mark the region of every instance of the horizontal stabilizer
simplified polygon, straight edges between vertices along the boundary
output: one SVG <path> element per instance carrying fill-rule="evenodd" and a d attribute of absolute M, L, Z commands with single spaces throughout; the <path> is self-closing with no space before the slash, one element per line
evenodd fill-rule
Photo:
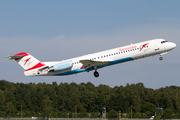
<path fill-rule="evenodd" d="M 18 59 L 26 55 L 18 55 L 16 56 L 9 56 L 5 57 L 10 59 L 8 60 Z"/>

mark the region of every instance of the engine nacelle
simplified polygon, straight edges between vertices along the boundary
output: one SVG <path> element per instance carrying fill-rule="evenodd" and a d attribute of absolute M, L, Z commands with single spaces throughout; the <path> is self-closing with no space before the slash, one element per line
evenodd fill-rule
<path fill-rule="evenodd" d="M 70 61 L 64 61 L 66 62 L 62 62 L 54 65 L 53 67 L 49 68 L 49 71 L 59 71 L 68 69 L 72 67 L 72 62 Z"/>

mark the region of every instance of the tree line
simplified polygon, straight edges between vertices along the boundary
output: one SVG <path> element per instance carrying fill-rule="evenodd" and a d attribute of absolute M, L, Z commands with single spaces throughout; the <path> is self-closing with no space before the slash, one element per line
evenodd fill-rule
<path fill-rule="evenodd" d="M 103 107 L 106 107 L 107 117 L 112 118 L 117 118 L 120 110 L 123 118 L 130 118 L 132 113 L 132 118 L 150 118 L 154 113 L 155 108 L 163 108 L 163 116 L 157 112 L 158 115 L 164 118 L 180 118 L 180 98 L 180 87 L 176 86 L 171 86 L 163 88 L 156 89 L 146 88 L 143 83 L 132 84 L 128 84 L 125 86 L 116 86 L 112 88 L 106 85 L 102 85 L 96 86 L 90 82 L 77 84 L 73 82 L 69 84 L 70 83 L 63 83 L 57 84 L 57 82 L 52 82 L 52 84 L 40 83 L 37 84 L 33 83 L 23 84 L 25 83 L 14 83 L 3 80 L 0 80 L 0 117 L 33 117 L 31 116 L 41 117 L 62 118 L 85 117 L 98 118 Z"/>

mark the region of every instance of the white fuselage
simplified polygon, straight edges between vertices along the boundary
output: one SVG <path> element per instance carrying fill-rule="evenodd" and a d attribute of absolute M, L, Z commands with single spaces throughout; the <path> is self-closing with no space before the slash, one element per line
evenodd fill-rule
<path fill-rule="evenodd" d="M 173 50 L 176 46 L 177 45 L 171 42 L 168 42 L 163 39 L 153 39 L 155 40 L 151 40 L 134 44 L 129 45 L 112 49 L 104 51 L 86 55 L 70 59 L 62 61 L 54 62 L 43 62 L 46 66 L 50 67 L 63 62 L 66 61 L 71 61 L 72 63 L 72 67 L 70 68 L 58 71 L 48 71 L 48 67 L 47 69 L 43 67 L 42 66 L 42 70 L 37 75 L 37 71 L 40 68 L 32 70 L 28 71 L 25 71 L 25 75 L 28 76 L 51 76 L 66 75 L 75 74 L 81 72 L 93 70 L 97 70 L 97 69 L 111 65 L 112 65 L 125 62 L 134 60 L 147 57 L 156 55 L 160 54 L 160 55 L 172 50 L 172 48 Z"/>

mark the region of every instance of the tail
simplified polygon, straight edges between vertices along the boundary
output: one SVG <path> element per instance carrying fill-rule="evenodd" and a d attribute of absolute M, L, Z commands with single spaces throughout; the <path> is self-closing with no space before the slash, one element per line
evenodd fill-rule
<path fill-rule="evenodd" d="M 13 59 L 17 61 L 21 67 L 23 67 L 25 71 L 28 71 L 43 67 L 44 65 L 45 67 L 45 64 L 41 62 L 29 54 L 25 52 L 21 52 L 21 53 L 16 54 L 13 56 L 9 56 L 7 57 L 11 60 L 13 60 Z"/>

